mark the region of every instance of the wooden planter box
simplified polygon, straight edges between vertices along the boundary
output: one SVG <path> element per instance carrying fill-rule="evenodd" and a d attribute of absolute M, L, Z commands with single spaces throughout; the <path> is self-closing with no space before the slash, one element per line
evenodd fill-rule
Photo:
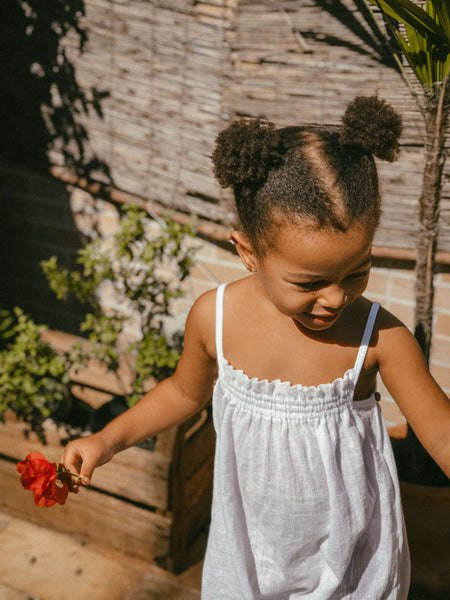
<path fill-rule="evenodd" d="M 48 443 L 44 446 L 33 433 L 25 438 L 23 423 L 10 421 L 0 426 L 0 474 L 2 491 L 0 504 L 10 512 L 37 524 L 51 527 L 147 561 L 153 561 L 174 572 L 180 572 L 203 557 L 206 538 L 205 531 L 209 522 L 212 482 L 214 435 L 209 411 L 205 410 L 195 422 L 190 422 L 159 435 L 153 451 L 134 447 L 116 455 L 112 461 L 96 470 L 90 487 L 81 489 L 78 494 L 71 494 L 64 506 L 56 505 L 50 508 L 35 507 L 32 493 L 23 489 L 15 463 L 33 451 L 41 451 L 50 462 L 59 462 L 62 452 L 57 429 L 52 423 L 46 428 Z"/>
<path fill-rule="evenodd" d="M 32 493 L 23 489 L 15 464 L 32 451 L 39 451 L 51 462 L 59 462 L 62 455 L 61 437 L 66 436 L 50 421 L 46 427 L 47 444 L 43 445 L 35 434 L 24 435 L 24 425 L 13 418 L 0 425 L 0 477 L 1 484 L 0 505 L 16 516 L 75 535 L 113 550 L 151 562 L 177 573 L 201 559 L 205 550 L 211 503 L 215 436 L 210 407 L 180 426 L 172 428 L 156 436 L 153 450 L 133 447 L 116 455 L 111 462 L 95 470 L 90 488 L 82 488 L 78 494 L 70 494 L 66 504 L 45 508 L 35 506 Z M 94 398 L 109 398 L 105 392 L 114 393 L 114 387 L 94 369 L 96 386 Z M 88 371 L 81 371 L 76 392 L 80 397 L 89 395 L 90 390 L 85 383 L 92 380 Z"/>

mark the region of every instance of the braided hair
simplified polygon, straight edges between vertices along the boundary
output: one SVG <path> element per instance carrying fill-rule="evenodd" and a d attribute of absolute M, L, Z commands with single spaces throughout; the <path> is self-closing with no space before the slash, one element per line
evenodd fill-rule
<path fill-rule="evenodd" d="M 402 127 L 401 118 L 385 101 L 376 97 L 356 97 L 347 107 L 340 127 L 326 126 L 294 126 L 278 129 L 272 124 L 259 119 L 235 121 L 219 134 L 212 157 L 215 175 L 221 186 L 233 189 L 238 214 L 243 228 L 256 252 L 262 254 L 276 242 L 276 226 L 298 218 L 317 228 L 328 227 L 338 231 L 345 231 L 357 222 L 377 227 L 380 216 L 380 200 L 377 171 L 374 157 L 389 161 L 396 159 Z"/>

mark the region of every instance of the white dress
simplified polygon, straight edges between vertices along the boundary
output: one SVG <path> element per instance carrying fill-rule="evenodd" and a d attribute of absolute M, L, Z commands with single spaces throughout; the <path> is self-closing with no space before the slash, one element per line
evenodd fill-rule
<path fill-rule="evenodd" d="M 373 395 L 366 400 L 353 402 L 354 389 L 362 367 L 379 305 L 372 306 L 354 368 L 333 382 L 307 387 L 286 382 L 251 379 L 228 363 L 223 355 L 222 342 L 224 285 L 217 291 L 216 336 L 219 373 L 213 396 L 213 413 L 217 439 L 216 446 L 212 518 L 203 574 L 201 600 L 406 600 L 409 586 L 409 555 L 400 500 L 398 479 L 390 442 L 380 408 Z"/>

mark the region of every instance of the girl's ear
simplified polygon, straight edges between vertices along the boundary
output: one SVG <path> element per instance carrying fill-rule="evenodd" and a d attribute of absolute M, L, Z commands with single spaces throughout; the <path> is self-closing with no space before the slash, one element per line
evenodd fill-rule
<path fill-rule="evenodd" d="M 244 266 L 251 272 L 256 272 L 256 258 L 254 250 L 247 236 L 243 232 L 237 231 L 233 231 L 230 236 L 231 241 L 233 242 Z"/>

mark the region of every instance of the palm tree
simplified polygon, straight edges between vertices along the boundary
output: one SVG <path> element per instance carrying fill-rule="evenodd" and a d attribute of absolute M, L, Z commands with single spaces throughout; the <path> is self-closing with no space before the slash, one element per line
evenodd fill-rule
<path fill-rule="evenodd" d="M 421 94 L 409 79 L 408 72 L 400 62 L 402 71 L 416 100 L 423 117 L 425 126 L 425 160 L 421 194 L 419 202 L 419 229 L 417 249 L 416 281 L 415 334 L 422 348 L 425 358 L 429 359 L 432 329 L 433 291 L 433 277 L 438 231 L 442 175 L 445 161 L 445 143 L 448 130 L 450 107 L 450 6 L 448 0 L 437 0 L 415 1 L 425 5 L 425 9 L 410 0 L 367 0 L 380 9 L 385 18 L 388 31 L 398 42 L 400 51 L 420 82 Z"/>
<path fill-rule="evenodd" d="M 435 259 L 439 225 L 439 212 L 444 164 L 446 156 L 445 145 L 448 132 L 450 105 L 450 0 L 369 0 L 365 0 L 379 8 L 385 20 L 387 37 L 397 41 L 397 49 L 394 53 L 423 117 L 425 128 L 425 158 L 419 207 L 419 228 L 416 252 L 415 335 L 428 362 L 429 359 L 432 331 Z M 445 483 L 447 479 L 427 455 L 409 427 L 407 459 L 403 462 L 409 466 L 406 478 L 422 483 Z M 402 60 L 402 55 L 416 77 L 416 82 L 412 82 Z"/>

